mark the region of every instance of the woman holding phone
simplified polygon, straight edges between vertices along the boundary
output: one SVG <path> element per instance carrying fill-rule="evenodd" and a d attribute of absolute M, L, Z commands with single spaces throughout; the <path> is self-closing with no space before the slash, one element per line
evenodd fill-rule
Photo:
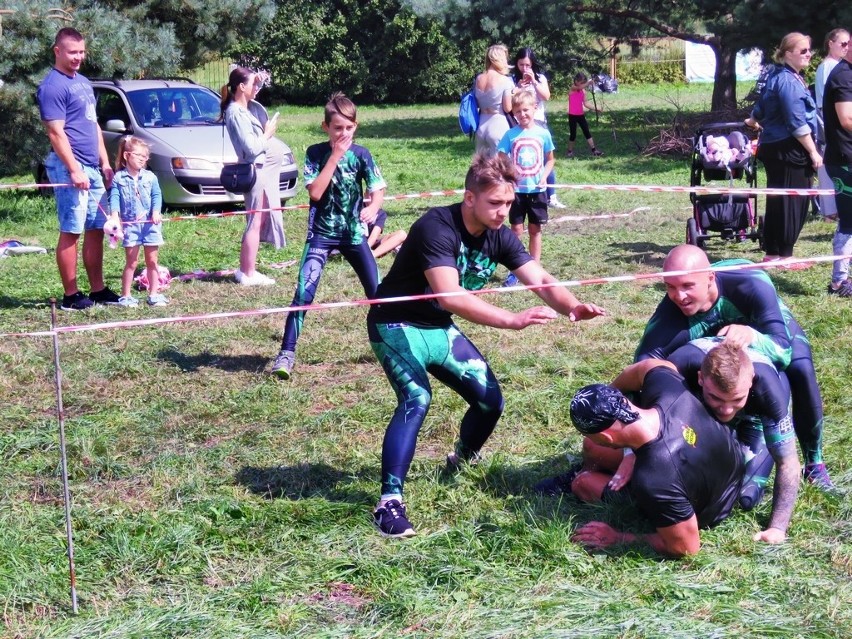
<path fill-rule="evenodd" d="M 277 125 L 277 116 L 262 124 L 248 107 L 257 92 L 255 85 L 258 74 L 244 67 L 237 67 L 230 74 L 228 83 L 222 90 L 221 112 L 232 143 L 237 154 L 238 163 L 254 163 L 257 176 L 255 186 L 245 195 L 246 217 L 246 226 L 242 239 L 239 269 L 234 273 L 237 283 L 244 286 L 270 285 L 275 283 L 273 279 L 257 271 L 255 267 L 262 226 L 269 225 L 270 207 L 280 207 L 279 175 L 283 158 L 282 147 L 271 142 Z M 283 223 L 280 241 L 283 246 Z"/>

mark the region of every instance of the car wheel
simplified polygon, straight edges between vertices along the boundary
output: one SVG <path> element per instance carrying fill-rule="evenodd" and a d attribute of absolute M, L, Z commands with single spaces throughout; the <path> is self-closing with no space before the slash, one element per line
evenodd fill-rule
<path fill-rule="evenodd" d="M 40 161 L 35 170 L 35 180 L 37 184 L 49 184 L 50 181 L 43 163 Z M 51 197 L 54 195 L 52 187 L 40 187 L 36 187 L 40 196 L 47 197 Z"/>

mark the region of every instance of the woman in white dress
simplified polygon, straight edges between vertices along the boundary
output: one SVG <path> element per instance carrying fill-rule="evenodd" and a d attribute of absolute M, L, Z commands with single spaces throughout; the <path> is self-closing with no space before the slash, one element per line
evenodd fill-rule
<path fill-rule="evenodd" d="M 513 80 L 509 77 L 508 50 L 504 45 L 499 44 L 488 47 L 485 59 L 485 71 L 477 76 L 474 84 L 476 97 L 480 115 L 480 121 L 475 136 L 475 145 L 476 153 L 491 156 L 496 155 L 498 143 L 510 127 L 504 111 L 505 105 L 504 96 L 511 100 L 509 94 L 514 86 Z"/>

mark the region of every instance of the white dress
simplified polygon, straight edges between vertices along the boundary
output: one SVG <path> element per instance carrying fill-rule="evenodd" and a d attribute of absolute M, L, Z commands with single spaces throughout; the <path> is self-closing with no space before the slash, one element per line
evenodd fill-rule
<path fill-rule="evenodd" d="M 503 96 L 506 90 L 511 91 L 514 85 L 512 79 L 507 76 L 492 89 L 485 91 L 475 88 L 475 94 L 480 111 L 480 123 L 475 135 L 475 151 L 493 157 L 497 152 L 497 145 L 509 128 L 509 123 L 503 111 Z"/>

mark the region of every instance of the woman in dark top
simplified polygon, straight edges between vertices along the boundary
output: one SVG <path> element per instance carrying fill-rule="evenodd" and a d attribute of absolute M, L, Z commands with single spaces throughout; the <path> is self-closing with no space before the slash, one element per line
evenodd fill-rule
<path fill-rule="evenodd" d="M 762 128 L 758 157 L 765 166 L 768 188 L 811 188 L 814 171 L 823 163 L 814 141 L 816 106 L 800 72 L 809 65 L 811 58 L 811 39 L 797 31 L 784 36 L 775 54 L 777 65 L 770 74 L 765 87 L 747 122 Z M 766 201 L 764 237 L 765 262 L 793 256 L 794 246 L 803 227 L 808 207 L 808 198 L 801 196 L 786 196 L 767 196 Z M 805 268 L 806 264 L 794 265 L 787 268 Z"/>

